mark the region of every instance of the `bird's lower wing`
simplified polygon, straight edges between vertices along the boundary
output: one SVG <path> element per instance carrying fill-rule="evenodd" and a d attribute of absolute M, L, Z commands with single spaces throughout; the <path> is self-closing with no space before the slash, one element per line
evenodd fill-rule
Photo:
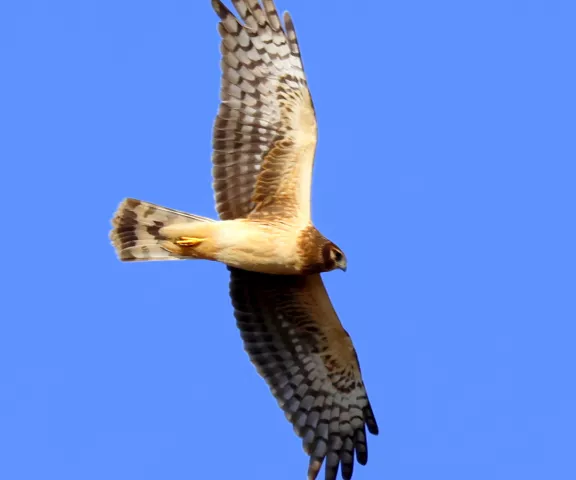
<path fill-rule="evenodd" d="M 365 390 L 355 350 L 349 336 L 342 326 L 328 296 L 320 275 L 300 276 L 276 276 L 231 269 L 230 291 L 237 321 L 246 349 L 258 371 L 265 379 L 295 431 L 303 440 L 304 449 L 310 456 L 309 479 L 315 479 L 322 464 L 326 460 L 326 480 L 335 480 L 340 464 L 344 480 L 352 476 L 354 454 L 361 465 L 367 462 L 366 426 L 372 434 L 377 434 L 378 427 Z"/>

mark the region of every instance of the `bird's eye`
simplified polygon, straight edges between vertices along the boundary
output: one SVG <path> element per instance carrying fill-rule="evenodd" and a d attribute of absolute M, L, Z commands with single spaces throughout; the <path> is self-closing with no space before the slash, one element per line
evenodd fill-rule
<path fill-rule="evenodd" d="M 333 252 L 334 256 L 334 260 L 337 262 L 339 262 L 341 261 L 343 256 L 341 252 L 337 250 L 334 250 Z"/>

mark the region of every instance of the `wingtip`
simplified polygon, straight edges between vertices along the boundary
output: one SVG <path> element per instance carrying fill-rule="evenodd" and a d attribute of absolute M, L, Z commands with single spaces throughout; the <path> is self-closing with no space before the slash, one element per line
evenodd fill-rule
<path fill-rule="evenodd" d="M 286 36 L 288 40 L 292 53 L 296 55 L 300 55 L 300 50 L 297 37 L 296 32 L 292 18 L 289 11 L 285 11 L 283 15 Z"/>
<path fill-rule="evenodd" d="M 282 16 L 284 24 L 285 24 L 287 29 L 295 30 L 294 29 L 294 25 L 291 14 L 290 13 L 287 9 L 286 11 L 284 11 Z"/>
<path fill-rule="evenodd" d="M 321 468 L 323 462 L 323 458 L 311 457 L 309 463 L 308 473 L 307 476 L 307 480 L 316 480 L 316 479 Z"/>
<path fill-rule="evenodd" d="M 282 25 L 275 4 L 273 0 L 263 0 L 263 6 L 271 26 L 274 31 L 282 31 Z"/>
<path fill-rule="evenodd" d="M 367 417 L 366 420 L 366 424 L 369 432 L 375 436 L 379 434 L 379 428 L 377 424 L 376 420 L 372 412 L 372 415 Z"/>
<path fill-rule="evenodd" d="M 211 0 L 211 4 L 213 9 L 220 18 L 223 19 L 230 13 L 227 7 L 219 0 Z"/>

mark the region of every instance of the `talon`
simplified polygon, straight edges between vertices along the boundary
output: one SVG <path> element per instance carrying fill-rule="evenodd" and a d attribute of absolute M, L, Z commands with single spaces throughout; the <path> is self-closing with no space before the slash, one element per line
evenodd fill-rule
<path fill-rule="evenodd" d="M 179 239 L 175 240 L 175 242 L 174 243 L 182 247 L 194 247 L 204 241 L 204 239 L 202 238 L 188 237 L 180 237 Z"/>

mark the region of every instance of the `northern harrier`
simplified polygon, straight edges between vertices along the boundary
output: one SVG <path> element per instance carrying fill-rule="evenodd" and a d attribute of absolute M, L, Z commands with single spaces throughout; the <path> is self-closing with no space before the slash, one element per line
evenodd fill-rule
<path fill-rule="evenodd" d="M 356 353 L 350 338 L 342 326 L 327 294 L 320 273 L 347 267 L 343 251 L 326 238 L 313 226 L 310 215 L 311 177 L 317 137 L 317 124 L 291 16 L 285 12 L 283 27 L 272 0 L 232 0 L 242 22 L 219 0 L 212 0 L 212 6 L 220 18 L 218 29 L 221 36 L 222 70 L 221 101 L 213 132 L 213 170 L 216 205 L 220 222 L 132 199 L 126 199 L 115 214 L 111 239 L 122 261 L 149 260 L 202 259 L 218 261 L 227 265 L 231 274 L 230 292 L 238 327 L 250 358 L 266 381 L 310 457 L 308 479 L 315 479 L 324 460 L 326 480 L 335 480 L 340 465 L 343 479 L 351 479 L 355 455 L 360 465 L 367 462 L 366 428 L 373 434 L 378 434 L 378 427 L 364 386 Z"/>

